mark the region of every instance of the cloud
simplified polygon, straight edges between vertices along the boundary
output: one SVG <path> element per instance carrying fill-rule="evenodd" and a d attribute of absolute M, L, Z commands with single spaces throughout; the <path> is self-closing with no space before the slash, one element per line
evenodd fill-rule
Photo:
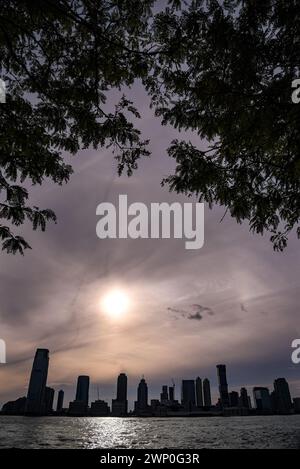
<path fill-rule="evenodd" d="M 191 304 L 182 309 L 174 307 L 168 307 L 167 310 L 173 313 L 175 313 L 174 319 L 178 321 L 179 317 L 184 318 L 190 320 L 198 320 L 198 321 L 203 319 L 203 314 L 208 314 L 206 315 L 212 316 L 215 314 L 213 310 L 211 308 L 197 304 Z"/>
<path fill-rule="evenodd" d="M 193 314 L 190 314 L 186 317 L 190 320 L 200 320 L 204 317 L 198 312 L 197 312 Z"/>
<path fill-rule="evenodd" d="M 193 308 L 195 309 L 197 313 L 205 313 L 211 316 L 215 315 L 214 314 L 214 311 L 210 308 L 209 307 L 203 306 L 199 304 L 193 304 L 192 307 Z"/>

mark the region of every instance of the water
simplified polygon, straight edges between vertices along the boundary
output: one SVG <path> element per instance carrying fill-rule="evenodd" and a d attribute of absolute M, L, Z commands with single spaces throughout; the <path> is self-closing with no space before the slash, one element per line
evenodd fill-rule
<path fill-rule="evenodd" d="M 187 448 L 191 449 L 214 448 L 296 448 L 300 449 L 300 415 L 292 416 L 273 416 L 193 418 L 112 418 L 39 417 L 41 418 L 0 416 L 0 448 L 130 448 Z"/>

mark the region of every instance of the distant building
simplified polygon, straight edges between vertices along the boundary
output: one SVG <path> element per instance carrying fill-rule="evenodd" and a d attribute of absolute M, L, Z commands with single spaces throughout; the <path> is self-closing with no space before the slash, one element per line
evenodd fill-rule
<path fill-rule="evenodd" d="M 148 387 L 146 382 L 144 378 L 142 378 L 138 386 L 137 395 L 137 400 L 135 403 L 135 412 L 138 414 L 144 413 L 148 411 Z"/>
<path fill-rule="evenodd" d="M 219 385 L 219 390 L 221 406 L 223 408 L 228 407 L 230 403 L 229 402 L 229 397 L 227 380 L 226 371 L 226 365 L 222 364 L 216 366 L 217 368 L 218 381 Z"/>
<path fill-rule="evenodd" d="M 196 388 L 196 403 L 197 407 L 203 407 L 203 396 L 202 385 L 202 381 L 200 377 L 197 377 L 195 382 Z"/>
<path fill-rule="evenodd" d="M 27 399 L 25 410 L 25 413 L 29 415 L 43 415 L 45 412 L 45 391 L 48 372 L 49 360 L 49 349 L 37 349 L 35 355 L 32 368 L 28 390 Z"/>
<path fill-rule="evenodd" d="M 122 417 L 127 415 L 127 403 L 124 401 L 118 401 L 115 399 L 113 399 L 112 402 L 112 415 L 116 417 Z"/>
<path fill-rule="evenodd" d="M 167 385 L 163 385 L 162 387 L 162 391 L 160 395 L 160 401 L 162 404 L 168 402 L 169 400 L 168 390 L 168 386 Z"/>
<path fill-rule="evenodd" d="M 86 416 L 88 412 L 88 408 L 85 403 L 86 402 L 75 400 L 73 402 L 72 400 L 69 404 L 68 414 L 72 416 Z"/>
<path fill-rule="evenodd" d="M 76 394 L 76 399 L 74 400 L 82 402 L 88 407 L 89 397 L 89 383 L 90 379 L 89 376 L 81 375 L 82 376 L 78 376 Z"/>
<path fill-rule="evenodd" d="M 58 393 L 57 405 L 56 410 L 58 412 L 62 412 L 63 408 L 64 395 L 64 391 L 62 390 L 61 389 Z"/>
<path fill-rule="evenodd" d="M 296 413 L 300 413 L 300 397 L 295 398 L 293 400 L 293 404 L 294 412 Z"/>
<path fill-rule="evenodd" d="M 186 411 L 192 411 L 195 407 L 196 403 L 195 390 L 195 384 L 194 380 L 182 380 L 181 397 L 181 402 Z"/>
<path fill-rule="evenodd" d="M 225 407 L 227 408 L 223 409 L 222 414 L 225 416 L 245 416 L 249 415 L 249 411 L 248 409 L 243 407 L 234 406 L 232 407 Z"/>
<path fill-rule="evenodd" d="M 76 396 L 75 400 L 69 403 L 69 407 L 68 414 L 75 416 L 83 416 L 88 414 L 89 392 L 89 383 L 90 381 L 89 376 L 83 375 L 77 377 L 79 378 L 77 380 Z"/>
<path fill-rule="evenodd" d="M 280 414 L 287 414 L 291 413 L 292 409 L 292 402 L 290 393 L 289 386 L 285 378 L 277 378 L 274 382 L 274 411 Z"/>
<path fill-rule="evenodd" d="M 269 389 L 265 387 L 254 387 L 253 390 L 253 396 L 256 408 L 256 410 L 260 413 L 271 413 L 272 408 L 271 399 L 269 391 Z"/>
<path fill-rule="evenodd" d="M 105 401 L 101 400 L 97 400 L 93 402 L 92 401 L 91 406 L 90 413 L 88 413 L 92 416 L 108 416 L 110 413 L 110 409 L 108 405 Z"/>
<path fill-rule="evenodd" d="M 127 390 L 127 378 L 126 374 L 122 373 L 118 376 L 117 385 L 117 398 L 113 400 L 112 401 L 112 415 L 115 416 L 126 416 L 128 411 Z"/>
<path fill-rule="evenodd" d="M 53 411 L 53 406 L 55 390 L 53 388 L 49 387 L 46 386 L 45 391 L 45 413 L 47 414 L 51 414 Z"/>
<path fill-rule="evenodd" d="M 249 403 L 249 397 L 247 391 L 248 390 L 244 387 L 242 387 L 240 391 L 240 398 L 239 403 L 240 407 L 248 408 L 248 409 L 250 408 Z"/>
<path fill-rule="evenodd" d="M 175 393 L 174 386 L 170 386 L 169 389 L 169 399 L 172 403 L 175 399 Z"/>
<path fill-rule="evenodd" d="M 127 399 L 127 378 L 126 374 L 122 373 L 118 376 L 117 385 L 117 400 L 120 401 L 126 401 Z"/>
<path fill-rule="evenodd" d="M 10 401 L 4 404 L 2 408 L 2 413 L 6 415 L 24 415 L 27 398 L 25 397 L 21 397 L 14 401 Z"/>
<path fill-rule="evenodd" d="M 203 381 L 203 390 L 204 406 L 208 408 L 211 407 L 212 404 L 211 397 L 210 382 L 206 377 Z"/>
<path fill-rule="evenodd" d="M 238 392 L 234 391 L 231 391 L 229 394 L 229 401 L 230 407 L 239 407 L 239 396 Z"/>
<path fill-rule="evenodd" d="M 150 404 L 151 408 L 154 410 L 155 410 L 161 406 L 161 404 L 159 399 L 151 399 Z"/>

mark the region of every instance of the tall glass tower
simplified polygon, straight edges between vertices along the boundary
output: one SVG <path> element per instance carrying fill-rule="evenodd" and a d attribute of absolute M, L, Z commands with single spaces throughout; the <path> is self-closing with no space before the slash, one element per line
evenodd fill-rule
<path fill-rule="evenodd" d="M 89 376 L 80 375 L 82 376 L 78 376 L 76 394 L 76 401 L 79 401 L 83 403 L 87 406 L 88 406 L 89 396 Z"/>
<path fill-rule="evenodd" d="M 41 415 L 45 413 L 45 391 L 47 379 L 48 372 L 49 358 L 49 349 L 37 349 L 36 351 L 32 369 L 30 379 L 28 390 L 26 405 L 25 409 L 25 413 L 31 415 Z"/>
<path fill-rule="evenodd" d="M 204 406 L 207 407 L 211 407 L 212 404 L 211 397 L 210 382 L 206 377 L 203 381 L 203 390 Z"/>
<path fill-rule="evenodd" d="M 227 380 L 226 373 L 226 365 L 222 364 L 218 365 L 217 366 L 217 370 L 219 385 L 220 400 L 221 402 L 222 408 L 229 407 L 229 397 Z"/>
<path fill-rule="evenodd" d="M 127 392 L 127 378 L 126 374 L 122 373 L 118 376 L 117 383 L 117 398 L 112 400 L 112 415 L 117 416 L 126 416 L 127 414 L 128 409 Z"/>

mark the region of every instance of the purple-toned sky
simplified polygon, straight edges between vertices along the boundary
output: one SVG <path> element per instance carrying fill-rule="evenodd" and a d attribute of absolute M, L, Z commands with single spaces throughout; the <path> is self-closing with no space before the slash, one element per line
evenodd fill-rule
<path fill-rule="evenodd" d="M 116 176 L 116 165 L 110 150 L 86 151 L 71 159 L 75 173 L 67 185 L 59 187 L 49 182 L 32 190 L 31 202 L 43 207 L 53 208 L 58 216 L 58 225 L 49 225 L 46 233 L 32 232 L 29 226 L 23 227 L 23 233 L 34 248 L 23 257 L 1 254 L 0 337 L 7 343 L 7 365 L 0 365 L 0 403 L 25 395 L 34 352 L 38 346 L 50 349 L 49 385 L 66 391 L 66 400 L 74 399 L 76 375 L 88 373 L 91 377 L 90 399 L 96 399 L 99 384 L 101 398 L 110 399 L 115 393 L 116 375 L 122 371 L 129 375 L 129 399 L 135 399 L 137 382 L 144 374 L 150 388 L 150 397 L 157 397 L 161 386 L 175 380 L 178 398 L 181 378 L 209 377 L 213 388 L 213 399 L 217 397 L 215 364 L 227 363 L 230 390 L 245 385 L 250 389 L 255 385 L 272 385 L 274 378 L 284 376 L 289 380 L 293 396 L 300 396 L 300 366 L 291 362 L 291 341 L 300 336 L 299 311 L 299 241 L 290 238 L 288 248 L 282 253 L 274 253 L 268 237 L 255 236 L 249 233 L 247 223 L 241 226 L 228 216 L 220 223 L 224 209 L 216 206 L 212 211 L 205 207 L 205 245 L 199 251 L 185 250 L 184 240 L 99 240 L 96 236 L 96 206 L 103 201 L 116 202 L 119 194 L 127 194 L 129 202 L 155 202 L 190 201 L 161 187 L 161 179 L 173 171 L 175 163 L 166 155 L 166 148 L 176 133 L 170 128 L 162 126 L 149 109 L 147 96 L 137 84 L 130 92 L 143 117 L 138 124 L 145 138 L 151 138 L 152 157 L 141 161 L 138 169 L 131 178 Z M 121 288 L 130 297 L 130 308 L 120 321 L 102 312 L 101 299 L 114 287 Z M 197 312 L 201 313 L 202 319 L 197 319 Z M 195 143 L 198 136 L 190 136 Z"/>

